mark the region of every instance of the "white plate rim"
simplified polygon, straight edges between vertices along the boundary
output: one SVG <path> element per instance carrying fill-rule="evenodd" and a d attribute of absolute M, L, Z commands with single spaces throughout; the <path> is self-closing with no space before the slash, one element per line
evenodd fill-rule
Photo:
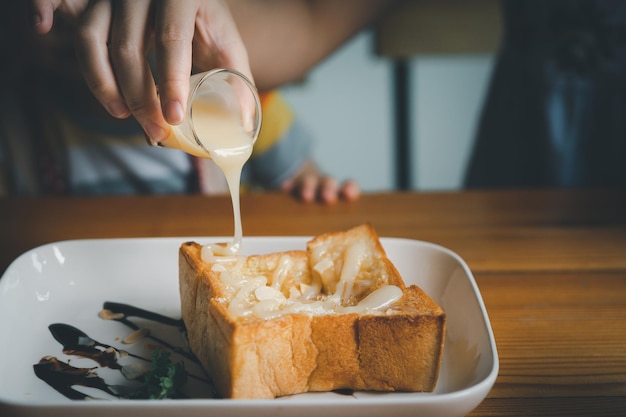
<path fill-rule="evenodd" d="M 152 409 L 157 406 L 174 407 L 181 409 L 205 409 L 218 408 L 222 410 L 234 409 L 263 408 L 287 407 L 295 409 L 310 407 L 317 407 L 329 405 L 333 407 L 355 407 L 357 401 L 344 401 L 340 395 L 333 399 L 326 399 L 321 403 L 314 397 L 300 399 L 296 402 L 288 398 L 279 398 L 271 400 L 235 400 L 213 399 L 162 400 L 158 401 L 132 400 L 114 401 L 101 403 L 89 401 L 74 401 L 68 400 L 68 404 L 48 403 L 26 404 L 24 402 L 4 397 L 0 392 L 0 409 L 12 410 L 24 415 L 40 415 L 45 410 L 86 409 L 84 410 L 125 408 L 138 409 Z M 468 279 L 483 317 L 484 323 L 493 360 L 490 372 L 480 381 L 470 386 L 453 392 L 436 393 L 404 393 L 394 398 L 392 402 L 381 400 L 385 394 L 358 399 L 358 406 L 377 405 L 393 406 L 414 405 L 437 405 L 443 402 L 457 403 L 476 398 L 476 393 L 480 391 L 480 401 L 484 399 L 493 386 L 499 372 L 499 358 L 495 339 L 489 317 L 477 284 L 466 262 L 455 252 L 438 244 L 417 239 L 381 236 L 380 240 L 384 247 L 391 242 L 416 244 L 434 249 L 455 259 L 463 269 Z M 35 252 L 43 250 L 53 245 L 115 244 L 119 242 L 143 244 L 148 243 L 180 243 L 188 241 L 224 241 L 232 238 L 225 236 L 195 236 L 107 238 L 68 239 L 41 244 L 19 255 L 5 270 L 3 277 L 9 273 L 17 265 Z M 304 235 L 290 236 L 245 236 L 243 243 L 268 240 L 289 243 L 305 242 L 313 236 Z M 0 279 L 0 291 L 5 280 Z"/>

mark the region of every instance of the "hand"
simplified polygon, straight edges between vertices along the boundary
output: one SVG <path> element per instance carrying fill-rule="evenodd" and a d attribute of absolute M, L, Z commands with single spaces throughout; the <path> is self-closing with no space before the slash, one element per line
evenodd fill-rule
<path fill-rule="evenodd" d="M 360 190 L 356 182 L 349 180 L 340 185 L 334 178 L 323 175 L 318 169 L 313 162 L 307 161 L 293 177 L 283 182 L 281 187 L 283 191 L 290 193 L 307 203 L 318 201 L 324 204 L 334 204 L 340 199 L 351 201 L 356 201 L 360 196 Z"/>
<path fill-rule="evenodd" d="M 115 2 L 108 0 L 31 0 L 36 32 L 44 34 L 51 30 L 56 12 L 76 25 L 76 53 L 86 82 L 93 94 L 113 117 L 124 118 L 133 115 L 153 141 L 161 141 L 169 135 L 170 124 L 179 124 L 184 116 L 189 88 L 189 77 L 193 67 L 198 70 L 206 70 L 218 67 L 228 67 L 236 69 L 252 79 L 247 52 L 226 3 L 219 0 L 122 0 Z M 158 80 L 158 93 L 147 57 L 153 49 L 156 53 L 156 71 Z"/>

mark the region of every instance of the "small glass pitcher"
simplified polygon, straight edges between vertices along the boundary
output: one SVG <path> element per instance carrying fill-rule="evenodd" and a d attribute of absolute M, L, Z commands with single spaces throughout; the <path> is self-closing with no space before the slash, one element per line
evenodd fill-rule
<path fill-rule="evenodd" d="M 255 143 L 260 130 L 262 117 L 260 99 L 256 88 L 246 76 L 234 69 L 218 68 L 210 71 L 195 74 L 190 77 L 190 91 L 184 119 L 179 125 L 173 125 L 169 136 L 161 142 L 150 142 L 150 145 L 167 148 L 182 150 L 192 155 L 204 158 L 211 158 L 211 154 L 205 145 L 213 142 L 210 128 L 198 131 L 199 118 L 206 114 L 208 108 L 211 113 L 224 115 L 235 120 L 250 138 L 251 143 Z M 203 108 L 203 113 L 197 110 Z"/>

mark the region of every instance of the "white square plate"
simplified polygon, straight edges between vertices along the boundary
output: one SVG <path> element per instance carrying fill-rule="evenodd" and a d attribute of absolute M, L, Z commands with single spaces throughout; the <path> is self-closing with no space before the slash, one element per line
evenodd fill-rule
<path fill-rule="evenodd" d="M 134 416 L 170 416 L 176 414 L 188 416 L 289 416 L 310 417 L 355 416 L 465 416 L 487 396 L 496 379 L 499 365 L 494 337 L 479 290 L 468 267 L 459 256 L 445 248 L 426 242 L 396 238 L 380 238 L 383 246 L 407 283 L 420 285 L 446 312 L 448 321 L 442 366 L 435 393 L 384 393 L 356 392 L 350 395 L 335 393 L 310 393 L 269 400 L 231 400 L 200 398 L 176 400 L 120 400 L 113 398 L 91 401 L 69 400 L 36 376 L 32 368 L 43 356 L 54 356 L 77 367 L 96 367 L 95 362 L 62 354 L 62 347 L 51 335 L 48 326 L 53 323 L 67 323 L 82 330 L 95 340 L 127 350 L 137 349 L 137 354 L 145 354 L 147 342 L 126 348 L 121 341 L 131 330 L 119 322 L 100 319 L 98 315 L 105 301 L 125 303 L 174 318 L 181 318 L 178 288 L 178 248 L 183 241 L 194 240 L 200 243 L 228 241 L 229 238 L 188 237 L 180 238 L 76 240 L 47 244 L 24 253 L 11 264 L 0 281 L 0 416 Z M 244 255 L 305 248 L 308 237 L 245 237 L 242 246 Z M 103 369 L 102 377 L 109 383 L 117 383 L 119 372 Z M 154 332 L 164 332 L 165 337 L 181 336 L 178 332 L 156 327 Z"/>

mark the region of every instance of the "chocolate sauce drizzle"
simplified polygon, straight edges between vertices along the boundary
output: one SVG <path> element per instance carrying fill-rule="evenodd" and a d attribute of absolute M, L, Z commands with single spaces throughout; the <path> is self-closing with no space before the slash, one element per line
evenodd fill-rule
<path fill-rule="evenodd" d="M 185 332 L 185 326 L 182 319 L 175 319 L 153 312 L 126 304 L 106 301 L 103 305 L 103 309 L 108 310 L 114 314 L 119 313 L 121 317 L 115 317 L 111 319 L 122 323 L 133 330 L 138 330 L 141 328 L 127 318 L 131 317 L 137 317 L 157 322 L 163 324 L 176 327 Z M 146 337 L 167 348 L 174 352 L 179 354 L 194 362 L 199 363 L 198 359 L 186 348 L 174 346 L 168 342 L 149 333 Z"/>
<path fill-rule="evenodd" d="M 117 361 L 118 350 L 109 345 L 96 341 L 80 330 L 70 325 L 62 323 L 55 323 L 48 326 L 52 335 L 63 347 L 63 353 L 70 355 L 79 356 L 91 359 L 99 363 L 100 366 L 115 369 L 121 369 L 122 367 Z"/>
<path fill-rule="evenodd" d="M 41 379 L 46 382 L 53 388 L 68 398 L 75 400 L 87 399 L 89 396 L 72 388 L 75 385 L 96 388 L 115 396 L 118 395 L 109 386 L 106 382 L 95 373 L 94 369 L 84 368 L 76 368 L 51 356 L 46 356 L 41 359 L 39 363 L 34 365 L 34 373 Z"/>
<path fill-rule="evenodd" d="M 36 376 L 66 397 L 73 400 L 82 400 L 94 397 L 85 394 L 73 388 L 75 386 L 83 386 L 97 389 L 117 398 L 127 398 L 137 384 L 135 380 L 151 368 L 148 364 L 142 367 L 134 364 L 124 365 L 120 364 L 119 358 L 130 357 L 149 363 L 151 359 L 140 356 L 94 339 L 81 330 L 71 325 L 64 323 L 52 323 L 48 328 L 54 339 L 61 344 L 63 353 L 67 355 L 90 359 L 96 362 L 100 367 L 118 370 L 129 380 L 129 386 L 110 385 L 97 374 L 98 367 L 88 368 L 78 368 L 53 356 L 43 356 L 39 363 L 32 365 Z M 136 331 L 141 328 L 128 318 L 135 317 L 175 327 L 181 332 L 185 331 L 184 322 L 180 319 L 174 319 L 163 315 L 126 304 L 111 302 L 105 302 L 102 310 L 107 310 L 109 319 L 122 323 L 131 329 Z M 198 364 L 198 360 L 186 347 L 176 346 L 163 339 L 147 333 L 146 337 L 158 344 L 160 349 L 164 348 L 176 353 Z M 198 376 L 187 372 L 188 376 L 209 384 L 207 377 Z"/>

